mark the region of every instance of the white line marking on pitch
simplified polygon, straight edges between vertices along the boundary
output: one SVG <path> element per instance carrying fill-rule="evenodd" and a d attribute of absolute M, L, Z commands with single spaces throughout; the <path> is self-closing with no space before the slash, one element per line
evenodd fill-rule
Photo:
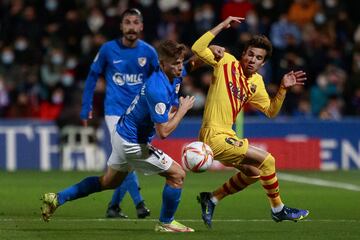
<path fill-rule="evenodd" d="M 129 222 L 157 222 L 160 220 L 156 219 L 117 219 L 97 218 L 89 219 L 61 218 L 55 218 L 50 221 L 57 222 L 112 222 L 120 221 Z M 355 223 L 360 222 L 360 220 L 354 219 L 304 219 L 306 220 L 302 220 L 302 222 L 334 222 Z M 269 219 L 214 219 L 211 221 L 216 222 L 273 222 L 273 220 Z M 41 222 L 43 221 L 39 218 L 5 218 L 1 219 L 0 217 L 0 222 L 24 221 L 31 221 L 33 222 L 37 221 Z M 184 222 L 202 222 L 202 220 L 198 219 L 179 219 L 179 221 Z"/>
<path fill-rule="evenodd" d="M 345 183 L 320 179 L 316 178 L 305 177 L 291 174 L 281 173 L 277 173 L 278 178 L 283 180 L 307 184 L 321 186 L 330 187 L 348 190 L 355 191 L 360 191 L 360 186 L 352 184 Z"/>

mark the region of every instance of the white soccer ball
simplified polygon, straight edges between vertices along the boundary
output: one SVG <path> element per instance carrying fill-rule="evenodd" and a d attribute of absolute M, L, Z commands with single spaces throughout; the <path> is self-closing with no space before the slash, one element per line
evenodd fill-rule
<path fill-rule="evenodd" d="M 195 141 L 195 142 L 190 143 L 185 146 L 182 151 L 182 160 L 184 168 L 193 172 L 203 172 L 205 171 L 212 165 L 213 161 L 213 153 L 211 149 L 208 145 L 204 143 L 199 141 Z"/>

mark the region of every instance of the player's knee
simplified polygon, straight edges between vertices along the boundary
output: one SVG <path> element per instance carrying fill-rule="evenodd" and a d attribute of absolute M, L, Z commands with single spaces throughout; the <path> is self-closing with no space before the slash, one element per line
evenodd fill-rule
<path fill-rule="evenodd" d="M 260 166 L 259 168 L 260 170 L 260 174 L 263 175 L 269 173 L 271 173 L 275 171 L 275 158 L 270 154 L 268 154 L 263 162 Z"/>
<path fill-rule="evenodd" d="M 106 174 L 102 176 L 101 176 L 99 180 L 100 180 L 101 188 L 103 190 L 109 189 L 113 189 L 117 188 L 120 184 L 124 176 L 117 175 L 113 176 L 109 176 Z"/>
<path fill-rule="evenodd" d="M 260 175 L 260 171 L 257 167 L 250 165 L 246 164 L 242 164 L 237 167 L 243 174 L 244 174 L 248 177 L 252 178 L 254 177 L 258 177 Z"/>
<path fill-rule="evenodd" d="M 167 177 L 167 183 L 171 186 L 175 188 L 182 188 L 183 184 L 186 174 L 184 170 L 183 169 L 179 169 L 176 173 L 174 173 L 170 176 Z"/>

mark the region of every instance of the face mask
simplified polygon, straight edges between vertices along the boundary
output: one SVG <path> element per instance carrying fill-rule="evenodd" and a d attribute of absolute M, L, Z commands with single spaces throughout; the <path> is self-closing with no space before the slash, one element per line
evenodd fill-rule
<path fill-rule="evenodd" d="M 320 24 L 318 25 L 322 25 L 326 20 L 326 17 L 323 13 L 320 13 L 316 14 L 316 15 L 314 19 L 315 23 Z"/>
<path fill-rule="evenodd" d="M 69 58 L 71 59 L 68 59 L 66 63 L 66 67 L 69 69 L 74 69 L 77 65 L 77 60 L 73 58 Z"/>
<path fill-rule="evenodd" d="M 273 1 L 271 0 L 263 0 L 262 3 L 263 8 L 265 9 L 269 9 L 273 8 Z"/>
<path fill-rule="evenodd" d="M 2 62 L 5 64 L 9 64 L 13 63 L 15 57 L 12 51 L 6 51 L 2 53 L 1 58 Z"/>
<path fill-rule="evenodd" d="M 153 2 L 153 0 L 140 0 L 142 6 L 147 7 L 149 7 Z"/>
<path fill-rule="evenodd" d="M 51 62 L 55 65 L 59 65 L 63 63 L 63 56 L 60 54 L 54 54 L 51 59 Z"/>
<path fill-rule="evenodd" d="M 101 17 L 95 16 L 93 16 L 89 18 L 88 21 L 89 28 L 94 32 L 96 32 L 102 27 L 104 23 L 104 19 Z"/>
<path fill-rule="evenodd" d="M 72 85 L 74 81 L 74 76 L 72 74 L 66 73 L 63 75 L 62 76 L 62 82 L 64 85 L 64 86 L 68 87 Z"/>
<path fill-rule="evenodd" d="M 330 8 L 335 7 L 337 5 L 337 1 L 335 0 L 326 0 L 325 3 L 326 6 Z"/>
<path fill-rule="evenodd" d="M 47 10 L 51 11 L 55 11 L 57 9 L 58 5 L 58 4 L 57 0 L 48 0 L 45 2 L 45 6 Z"/>
<path fill-rule="evenodd" d="M 209 9 L 205 10 L 204 10 L 202 14 L 203 19 L 205 19 L 210 20 L 214 18 L 214 12 Z"/>
<path fill-rule="evenodd" d="M 59 94 L 55 93 L 52 97 L 52 102 L 55 104 L 61 104 L 63 102 L 63 98 L 62 94 Z"/>
<path fill-rule="evenodd" d="M 258 19 L 256 15 L 254 14 L 248 14 L 246 17 L 246 22 L 251 26 L 256 26 L 258 22 Z"/>
<path fill-rule="evenodd" d="M 14 48 L 19 51 L 23 51 L 27 49 L 28 45 L 27 41 L 23 40 L 19 40 L 15 42 Z"/>

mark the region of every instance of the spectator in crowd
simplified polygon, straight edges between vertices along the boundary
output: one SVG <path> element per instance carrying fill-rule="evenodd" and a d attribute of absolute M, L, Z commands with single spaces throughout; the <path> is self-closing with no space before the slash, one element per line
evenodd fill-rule
<path fill-rule="evenodd" d="M 311 89 L 316 88 L 318 75 L 323 75 L 330 63 L 345 72 L 344 82 L 345 90 L 337 92 L 339 99 L 344 102 L 343 115 L 348 116 L 360 116 L 355 106 L 357 101 L 356 92 L 357 88 L 351 88 L 359 75 L 352 67 L 357 55 L 356 50 L 360 42 L 360 28 L 357 1 L 323 0 L 283 0 L 280 5 L 274 0 L 236 0 L 218 1 L 214 0 L 184 1 L 168 1 L 164 0 L 148 1 L 129 0 L 125 1 L 63 1 L 57 0 L 35 1 L 13 0 L 15 1 L 0 1 L 0 73 L 3 77 L 2 84 L 7 93 L 7 106 L 2 108 L 2 117 L 19 116 L 9 113 L 14 111 L 14 105 L 18 106 L 17 96 L 21 93 L 27 95 L 35 109 L 39 110 L 39 103 L 49 100 L 55 85 L 64 89 L 64 111 L 75 106 L 72 95 L 67 90 L 82 92 L 90 63 L 97 50 L 104 42 L 118 37 L 116 29 L 121 13 L 128 8 L 135 7 L 143 10 L 145 23 L 143 39 L 154 45 L 160 39 L 174 39 L 189 45 L 217 22 L 231 15 L 247 18 L 246 24 L 235 26 L 213 41 L 222 43 L 230 53 L 238 55 L 243 43 L 255 32 L 270 37 L 275 46 L 273 58 L 262 70 L 267 83 L 274 83 L 286 68 L 290 57 L 306 69 L 309 81 L 304 90 L 306 96 L 311 96 Z M 192 91 L 201 94 L 206 93 L 208 85 L 202 83 L 201 87 L 194 85 Z M 36 81 L 30 84 L 27 72 L 36 72 Z M 203 110 L 194 108 L 189 114 L 198 115 Z M 326 104 L 319 109 L 315 106 L 316 117 Z M 284 108 L 283 115 L 293 116 Z M 231 41 L 236 35 L 238 41 Z M 36 113 L 33 117 L 38 118 L 40 114 Z"/>

